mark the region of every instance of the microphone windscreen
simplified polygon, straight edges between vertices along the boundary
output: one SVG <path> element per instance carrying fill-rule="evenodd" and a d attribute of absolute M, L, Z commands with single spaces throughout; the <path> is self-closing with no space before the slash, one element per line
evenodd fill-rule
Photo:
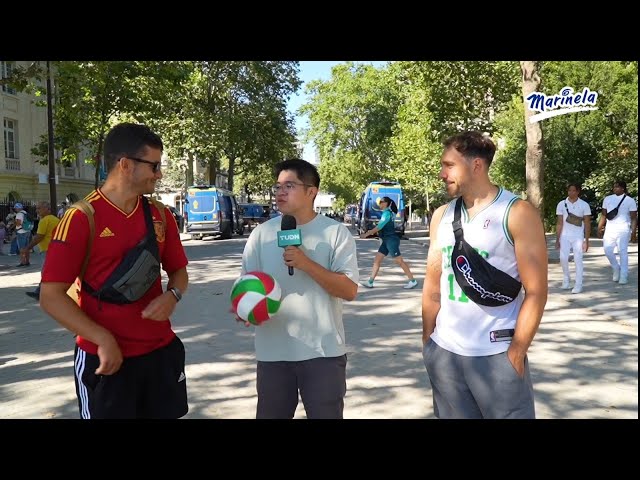
<path fill-rule="evenodd" d="M 282 217 L 281 224 L 281 230 L 291 230 L 296 229 L 297 223 L 296 218 L 290 215 L 285 215 Z"/>

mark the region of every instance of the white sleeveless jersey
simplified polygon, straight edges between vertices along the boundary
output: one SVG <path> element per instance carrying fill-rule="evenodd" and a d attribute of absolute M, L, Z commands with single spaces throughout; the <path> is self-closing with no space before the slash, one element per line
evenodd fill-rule
<path fill-rule="evenodd" d="M 435 329 L 432 338 L 440 346 L 456 354 L 467 356 L 483 356 L 501 353 L 508 349 L 512 336 L 509 330 L 514 328 L 524 297 L 523 288 L 513 302 L 502 306 L 490 307 L 476 304 L 465 295 L 456 281 L 451 264 L 451 255 L 455 242 L 452 226 L 456 198 L 447 205 L 437 232 L 438 241 L 436 246 L 442 253 L 442 273 L 440 281 L 441 295 L 441 307 L 437 316 Z M 508 214 L 514 202 L 520 198 L 514 194 L 500 187 L 495 200 L 470 219 L 463 202 L 461 217 L 465 240 L 475 249 L 492 265 L 520 281 L 516 260 L 513 241 L 508 232 L 507 225 Z"/>

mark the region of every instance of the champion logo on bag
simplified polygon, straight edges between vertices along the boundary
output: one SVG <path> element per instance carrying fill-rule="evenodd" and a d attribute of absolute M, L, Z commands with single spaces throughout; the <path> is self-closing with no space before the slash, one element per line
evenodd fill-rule
<path fill-rule="evenodd" d="M 490 298 L 502 302 L 506 304 L 511 302 L 515 299 L 499 292 L 489 292 L 476 282 L 472 275 L 472 268 L 468 259 L 463 255 L 459 255 L 456 259 L 456 266 L 471 287 L 479 293 L 481 298 Z"/>

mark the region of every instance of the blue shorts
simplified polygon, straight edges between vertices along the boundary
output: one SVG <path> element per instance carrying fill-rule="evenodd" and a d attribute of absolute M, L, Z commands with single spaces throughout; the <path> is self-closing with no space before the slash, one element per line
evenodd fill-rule
<path fill-rule="evenodd" d="M 381 237 L 382 243 L 377 251 L 385 256 L 389 255 L 393 258 L 397 257 L 401 255 L 399 247 L 400 243 L 400 238 L 396 235 Z"/>

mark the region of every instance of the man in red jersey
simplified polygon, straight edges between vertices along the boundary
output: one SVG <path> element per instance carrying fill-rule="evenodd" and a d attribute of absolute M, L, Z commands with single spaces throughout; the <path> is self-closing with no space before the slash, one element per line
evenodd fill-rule
<path fill-rule="evenodd" d="M 143 125 L 124 123 L 112 128 L 105 138 L 104 157 L 108 174 L 105 184 L 84 198 L 94 209 L 95 234 L 90 238 L 90 219 L 78 208 L 68 209 L 54 232 L 43 271 L 40 304 L 44 311 L 65 327 L 77 335 L 74 357 L 76 390 L 81 418 L 180 418 L 188 412 L 185 371 L 185 352 L 183 344 L 173 331 L 169 319 L 188 284 L 187 260 L 173 215 L 166 207 L 163 220 L 160 210 L 143 195 L 154 192 L 156 183 L 162 176 L 160 166 L 163 144 L 159 136 Z M 154 255 L 146 255 L 152 262 L 155 254 L 168 276 L 167 291 L 163 290 L 157 262 L 144 272 L 149 284 L 131 298 L 115 303 L 105 300 L 109 296 L 100 294 L 113 282 L 113 273 L 122 268 L 123 258 L 146 239 Z M 67 290 L 81 272 L 89 241 L 92 245 L 81 289 L 79 307 L 67 294 Z"/>

